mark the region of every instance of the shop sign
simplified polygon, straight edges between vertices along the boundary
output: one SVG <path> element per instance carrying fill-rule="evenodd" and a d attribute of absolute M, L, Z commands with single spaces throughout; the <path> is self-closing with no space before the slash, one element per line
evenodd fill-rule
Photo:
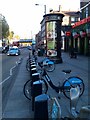
<path fill-rule="evenodd" d="M 45 21 L 57 21 L 58 20 L 62 22 L 62 18 L 65 16 L 62 14 L 48 14 L 43 17 L 45 17 Z"/>
<path fill-rule="evenodd" d="M 83 19 L 80 21 L 75 23 L 72 27 L 73 28 L 74 28 L 81 25 L 86 23 L 89 22 L 90 22 L 90 16 L 87 18 Z"/>

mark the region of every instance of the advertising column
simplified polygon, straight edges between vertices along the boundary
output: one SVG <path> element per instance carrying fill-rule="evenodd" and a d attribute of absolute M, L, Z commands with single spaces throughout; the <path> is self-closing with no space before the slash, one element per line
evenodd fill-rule
<path fill-rule="evenodd" d="M 56 46 L 57 48 L 56 44 L 56 40 L 57 34 L 55 30 L 56 28 L 56 22 L 54 21 L 49 21 L 51 22 L 47 22 L 46 26 L 47 34 L 47 56 L 49 56 L 53 57 L 57 56 L 57 51 Z"/>
<path fill-rule="evenodd" d="M 48 57 L 54 61 L 56 62 L 54 63 L 62 63 L 61 50 L 62 41 L 61 38 L 61 29 L 62 17 L 63 19 L 64 15 L 60 13 L 55 14 L 57 13 L 52 13 L 54 14 L 48 14 L 44 15 L 46 27 L 46 53 L 47 57 Z"/>

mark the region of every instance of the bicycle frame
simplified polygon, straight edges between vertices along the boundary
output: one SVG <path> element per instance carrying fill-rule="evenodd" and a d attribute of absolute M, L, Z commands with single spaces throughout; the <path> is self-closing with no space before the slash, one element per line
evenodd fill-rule
<path fill-rule="evenodd" d="M 48 75 L 47 73 L 45 76 L 45 77 L 50 86 L 58 93 L 60 92 L 58 91 L 62 90 L 60 88 L 62 87 L 55 86 L 52 82 L 49 76 Z"/>
<path fill-rule="evenodd" d="M 43 71 L 43 75 L 41 76 L 44 76 L 51 87 L 58 93 L 64 89 L 63 86 L 55 86 L 47 73 L 45 69 Z"/>
<path fill-rule="evenodd" d="M 68 91 L 66 92 L 70 92 L 71 87 L 72 88 L 75 88 L 81 84 L 83 84 L 83 88 L 84 89 L 84 85 L 83 81 L 79 78 L 75 76 L 70 77 L 66 79 L 65 80 L 61 86 L 60 85 L 56 86 L 54 85 L 48 74 L 45 69 L 43 69 L 42 78 L 44 76 L 47 81 L 51 87 L 52 88 L 58 93 L 61 92 L 63 92 L 66 97 L 65 93 L 66 94 L 65 92 Z M 79 95 L 81 96 L 83 94 L 84 90 L 83 90 L 83 92 Z M 68 98 L 68 97 L 67 96 L 67 98 Z"/>

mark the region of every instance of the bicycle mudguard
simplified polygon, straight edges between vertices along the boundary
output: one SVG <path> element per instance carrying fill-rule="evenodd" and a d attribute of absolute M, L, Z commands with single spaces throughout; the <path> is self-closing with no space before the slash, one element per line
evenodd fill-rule
<path fill-rule="evenodd" d="M 43 60 L 43 65 L 48 63 L 50 60 L 47 58 Z"/>
<path fill-rule="evenodd" d="M 49 61 L 48 60 L 48 65 L 53 65 L 54 63 L 55 62 Z"/>
<path fill-rule="evenodd" d="M 81 78 L 74 76 L 73 77 L 69 77 L 67 81 L 64 86 L 70 86 L 70 84 L 79 84 L 83 82 Z"/>

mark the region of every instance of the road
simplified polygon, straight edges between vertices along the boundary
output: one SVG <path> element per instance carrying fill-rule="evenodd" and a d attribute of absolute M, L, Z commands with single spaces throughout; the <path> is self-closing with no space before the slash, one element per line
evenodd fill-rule
<path fill-rule="evenodd" d="M 19 60 L 20 56 L 8 56 L 5 54 L 3 54 L 2 57 L 2 81 L 4 81 L 10 74 L 10 70 L 15 66 L 17 61 Z"/>
<path fill-rule="evenodd" d="M 26 52 L 28 55 L 28 51 L 24 49 L 25 50 L 21 49 L 21 55 L 17 56 L 7 56 L 6 54 L 2 54 L 2 60 L 1 58 L 2 63 L 1 61 L 2 65 L 2 82 L 1 80 L 0 85 L 2 85 L 2 103 L 3 107 L 2 107 L 4 111 L 4 109 L 8 99 L 8 97 L 13 86 L 19 70 L 19 66 L 21 65 L 17 64 L 21 59 Z"/>

